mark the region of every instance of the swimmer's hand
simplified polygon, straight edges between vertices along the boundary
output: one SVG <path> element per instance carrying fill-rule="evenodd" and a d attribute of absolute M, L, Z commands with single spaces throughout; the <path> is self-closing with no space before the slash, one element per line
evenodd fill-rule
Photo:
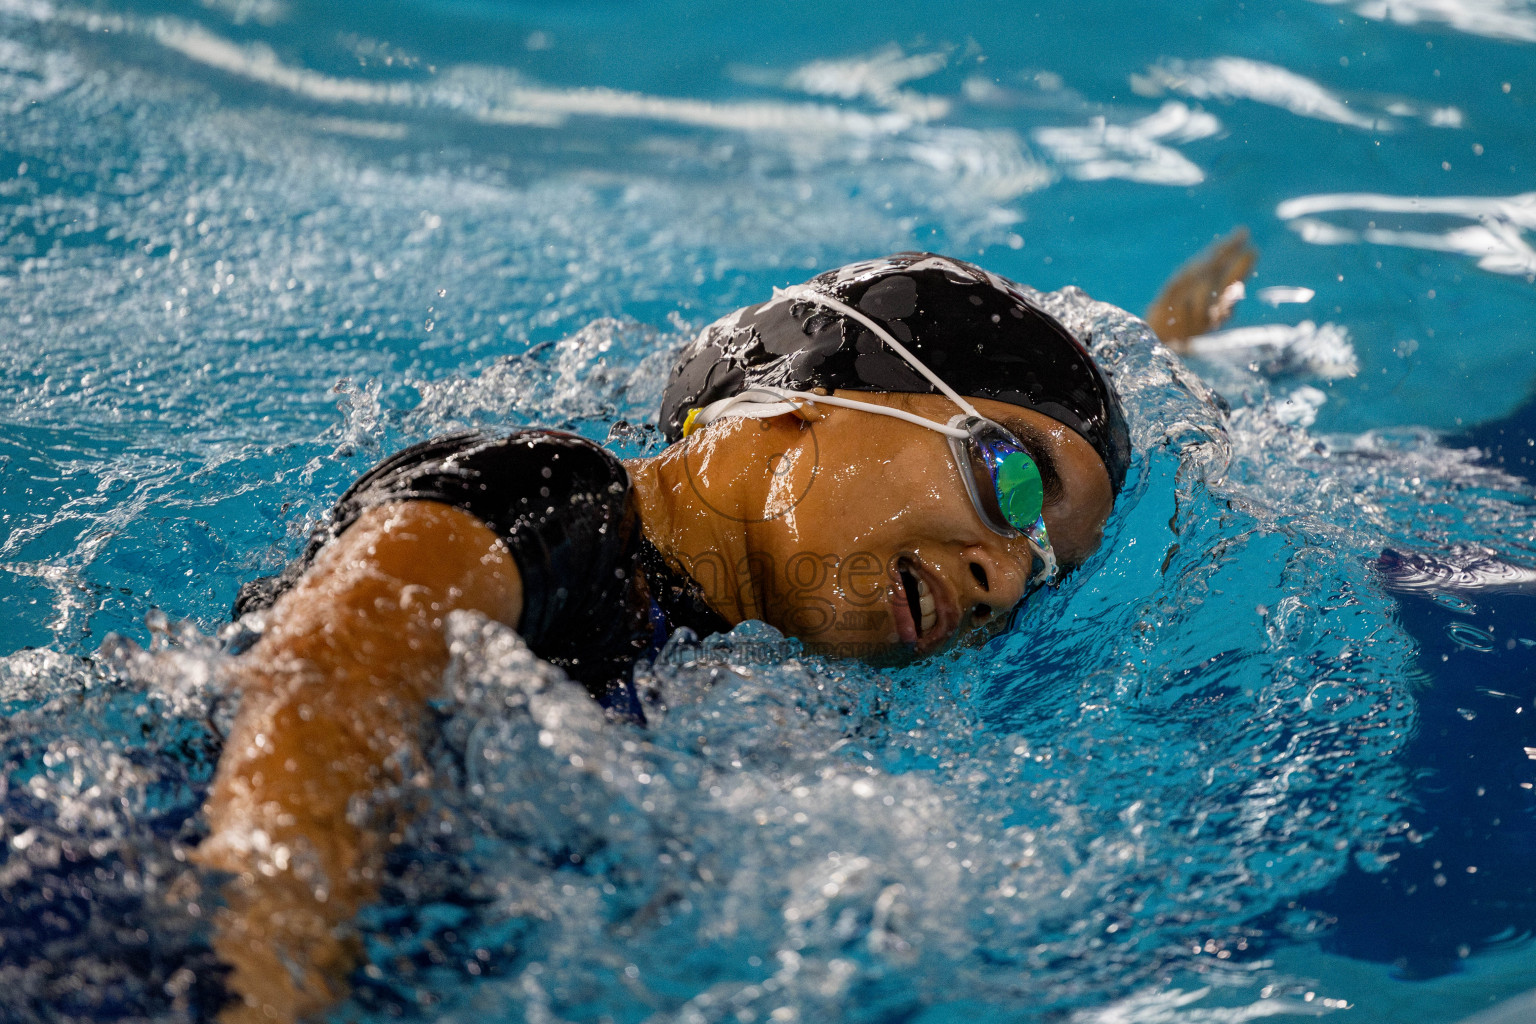
<path fill-rule="evenodd" d="M 211 834 L 194 854 L 201 864 L 231 875 L 215 925 L 214 949 L 233 970 L 227 981 L 236 999 L 219 1017 L 224 1024 L 290 1022 L 321 1013 L 347 995 L 346 975 L 361 959 L 361 946 L 350 925 L 360 907 L 376 897 L 385 855 L 411 815 L 411 793 L 427 782 L 421 732 L 426 704 L 438 691 L 449 656 L 443 625 L 451 610 L 472 609 L 515 627 L 522 611 L 522 586 L 515 564 L 499 538 L 474 515 L 442 504 L 414 500 L 373 508 L 323 551 L 305 577 L 269 611 L 263 638 L 237 662 L 241 704 L 205 807 Z"/>
<path fill-rule="evenodd" d="M 1179 352 L 1187 348 L 1182 343 L 1193 337 L 1218 329 L 1229 317 L 1236 302 L 1244 296 L 1244 281 L 1252 271 L 1258 255 L 1250 243 L 1247 229 L 1240 227 L 1183 266 L 1164 286 L 1145 314 L 1145 320 L 1163 342 Z"/>

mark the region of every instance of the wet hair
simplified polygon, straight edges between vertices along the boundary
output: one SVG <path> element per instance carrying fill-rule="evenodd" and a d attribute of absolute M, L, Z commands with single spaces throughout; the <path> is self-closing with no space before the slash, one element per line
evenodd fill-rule
<path fill-rule="evenodd" d="M 815 276 L 807 285 L 858 310 L 884 327 L 947 384 L 963 396 L 1000 401 L 1042 413 L 1068 426 L 1094 448 L 1106 466 L 1114 494 L 1122 488 L 1131 455 L 1127 428 L 1121 404 L 1108 378 L 1076 337 L 1028 298 L 1017 284 L 963 261 L 928 253 L 908 252 L 852 264 Z M 938 393 L 930 383 L 863 325 L 809 299 L 778 294 L 767 302 L 735 311 L 707 327 L 679 353 L 663 395 L 659 423 L 668 441 L 680 439 L 689 410 L 757 386 L 901 393 Z"/>

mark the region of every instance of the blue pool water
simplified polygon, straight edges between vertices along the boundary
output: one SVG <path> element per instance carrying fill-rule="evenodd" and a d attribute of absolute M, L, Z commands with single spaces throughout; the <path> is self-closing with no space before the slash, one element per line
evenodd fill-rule
<path fill-rule="evenodd" d="M 655 449 L 648 422 L 672 348 L 716 315 L 820 268 L 908 247 L 948 251 L 1030 284 L 1117 371 L 1139 455 L 1099 556 L 991 646 L 892 674 L 804 657 L 760 626 L 671 645 L 648 676 L 650 730 L 607 726 L 500 629 L 463 619 L 443 700 L 434 802 L 392 864 L 383 899 L 357 922 L 371 955 L 338 1019 L 480 1021 L 971 1021 L 1228 1024 L 1251 1020 L 1454 1023 L 1536 987 L 1536 726 L 1536 407 L 1536 5 L 1527 0 L 1049 5 L 572 3 L 0 0 L 0 839 L 0 1006 L 5 1020 L 189 1020 L 215 1012 L 220 972 L 206 945 L 218 887 L 185 862 L 230 707 L 214 638 L 240 582 L 281 566 L 344 485 L 393 447 L 458 426 L 563 425 L 630 453 Z M 1231 328 L 1180 361 L 1105 301 L 1137 312 L 1176 265 L 1234 224 L 1247 224 L 1263 258 Z"/>

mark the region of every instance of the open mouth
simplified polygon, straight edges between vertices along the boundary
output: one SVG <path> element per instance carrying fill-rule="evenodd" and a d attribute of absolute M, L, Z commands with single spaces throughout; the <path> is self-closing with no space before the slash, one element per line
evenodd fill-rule
<path fill-rule="evenodd" d="M 910 559 L 903 557 L 897 561 L 897 573 L 902 585 L 906 602 L 920 639 L 926 638 L 937 622 L 937 603 L 929 583 L 916 570 Z"/>

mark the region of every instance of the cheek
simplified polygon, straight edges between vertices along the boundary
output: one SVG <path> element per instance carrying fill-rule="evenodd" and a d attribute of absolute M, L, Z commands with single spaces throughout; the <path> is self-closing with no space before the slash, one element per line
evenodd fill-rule
<path fill-rule="evenodd" d="M 871 552 L 856 550 L 836 556 L 813 557 L 803 552 L 786 562 L 783 573 L 775 581 L 775 598 L 771 603 L 770 622 L 782 630 L 806 640 L 839 641 L 859 641 L 884 646 L 895 640 L 894 625 L 886 605 L 888 597 L 883 561 Z"/>
<path fill-rule="evenodd" d="M 893 545 L 927 531 L 953 515 L 954 483 L 947 474 L 908 460 L 896 458 L 820 474 L 795 511 L 800 525 L 819 537 L 836 538 L 849 548 L 886 542 Z"/>

